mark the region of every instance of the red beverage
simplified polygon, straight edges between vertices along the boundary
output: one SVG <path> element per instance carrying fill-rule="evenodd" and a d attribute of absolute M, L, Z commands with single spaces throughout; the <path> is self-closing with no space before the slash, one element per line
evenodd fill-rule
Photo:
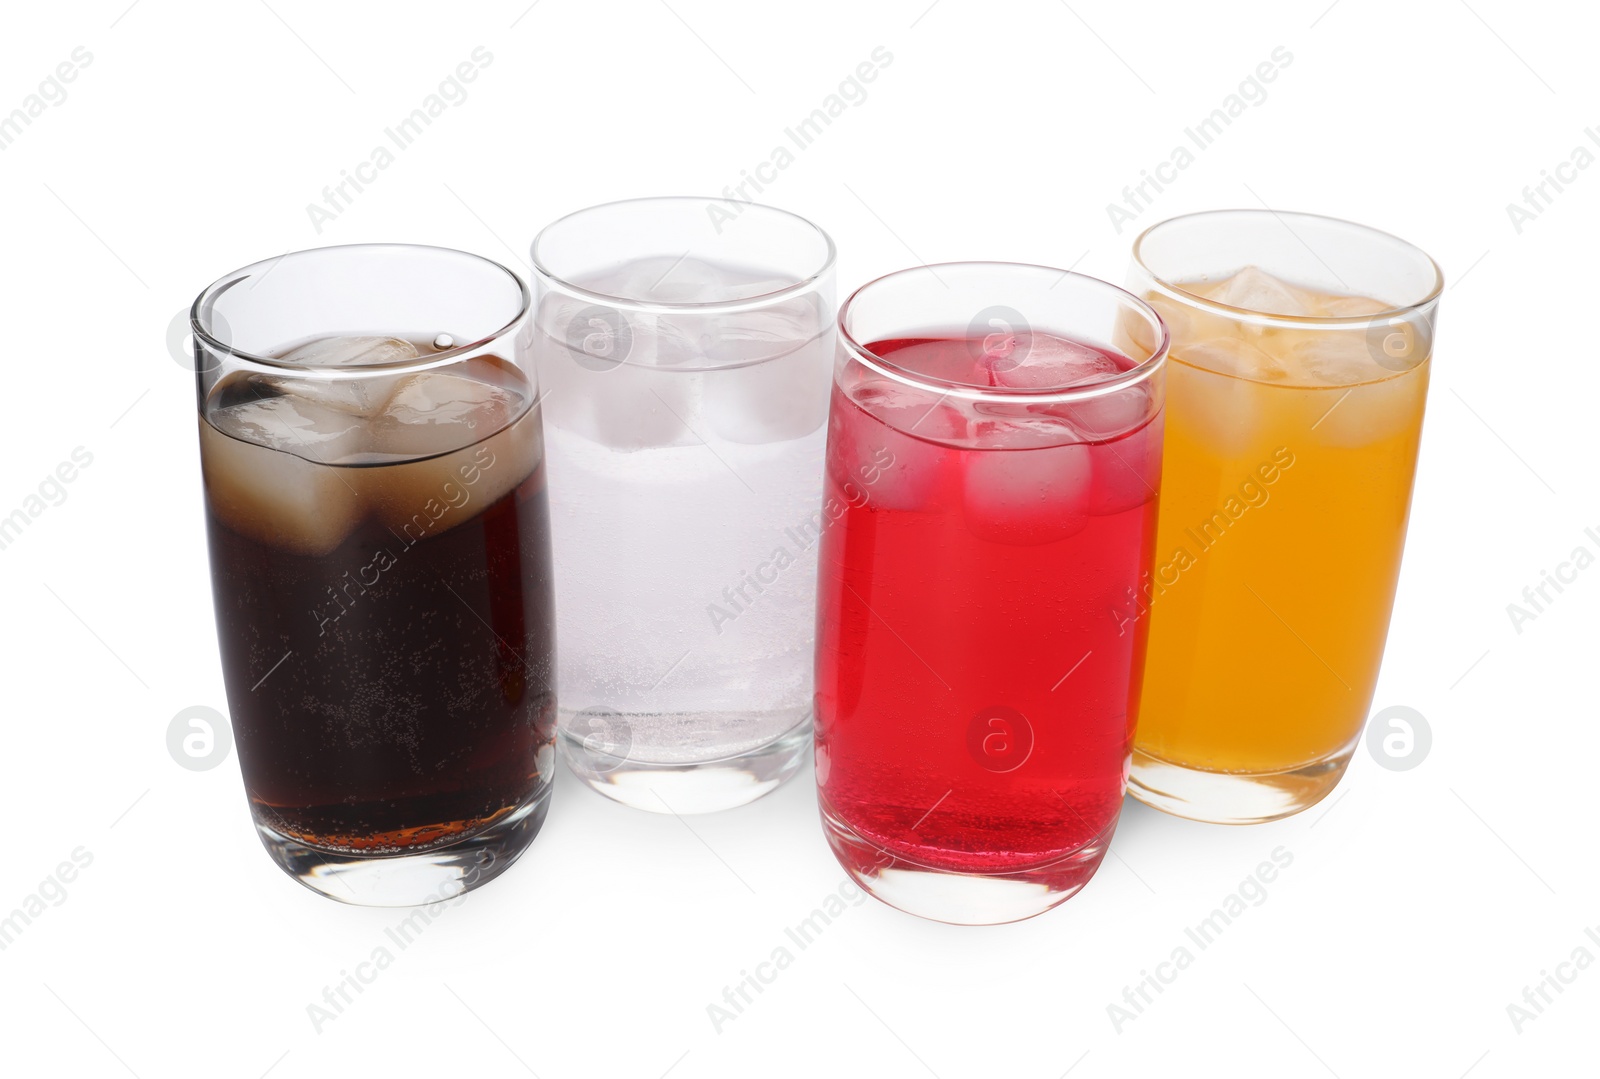
<path fill-rule="evenodd" d="M 1131 373 L 1137 362 L 1108 349 L 1040 332 L 971 336 L 959 332 L 868 343 L 869 362 L 842 363 L 831 407 L 825 503 L 829 520 L 820 559 L 816 755 L 821 807 L 838 855 L 852 872 L 882 881 L 894 869 L 1008 879 L 1045 888 L 1059 902 L 1092 877 L 1118 818 L 1130 754 L 1144 654 L 1145 625 L 1133 600 L 1151 561 L 1161 449 L 1160 382 Z"/>

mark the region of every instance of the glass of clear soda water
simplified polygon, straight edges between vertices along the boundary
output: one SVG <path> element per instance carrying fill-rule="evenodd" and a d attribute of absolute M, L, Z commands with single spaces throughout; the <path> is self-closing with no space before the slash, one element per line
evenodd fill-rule
<path fill-rule="evenodd" d="M 630 200 L 583 209 L 546 226 L 531 246 L 535 278 L 534 357 L 543 390 L 557 581 L 559 745 L 574 772 L 600 793 L 637 808 L 670 813 L 712 812 L 744 804 L 774 789 L 796 771 L 811 745 L 817 549 L 830 520 L 820 499 L 834 332 L 834 245 L 826 233 L 800 216 L 766 206 L 709 198 L 667 197 Z"/>

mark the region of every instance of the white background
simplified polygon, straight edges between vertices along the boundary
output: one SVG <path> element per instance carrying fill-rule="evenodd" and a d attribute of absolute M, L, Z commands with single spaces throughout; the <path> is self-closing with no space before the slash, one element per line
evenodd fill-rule
<path fill-rule="evenodd" d="M 1593 477 L 1593 244 L 1600 221 L 1600 167 L 1585 171 L 1519 232 L 1505 210 L 1598 126 L 1593 17 L 1579 4 L 1284 0 L 1229 4 L 939 0 L 765 5 L 722 0 L 506 0 L 465 6 L 100 0 L 10 8 L 0 43 L 0 115 L 18 105 L 80 45 L 93 61 L 0 155 L 0 277 L 8 320 L 0 517 L 18 507 L 80 445 L 94 459 L 0 556 L 7 721 L 0 776 L 8 839 L 0 865 L 0 914 L 25 902 L 76 848 L 93 860 L 0 955 L 0 1069 L 15 1075 L 259 1076 L 472 1074 L 494 1076 L 1009 1075 L 1507 1076 L 1592 1073 L 1600 962 L 1518 1031 L 1506 1008 L 1582 946 L 1599 959 L 1600 875 L 1594 854 L 1595 654 L 1600 569 L 1586 570 L 1518 633 L 1505 609 L 1600 527 Z M 818 221 L 838 242 L 840 295 L 874 275 L 925 260 L 1007 259 L 1067 266 L 1120 282 L 1136 230 L 1182 211 L 1263 204 L 1344 216 L 1400 234 L 1435 255 L 1448 277 L 1406 563 L 1375 708 L 1407 704 L 1431 722 L 1432 752 L 1411 772 L 1380 769 L 1364 746 L 1336 795 L 1301 817 L 1257 828 L 1202 827 L 1128 803 L 1113 852 L 1090 887 L 1060 909 L 1020 925 L 968 930 L 919 921 L 871 901 L 849 909 L 720 1032 L 706 1010 L 844 881 L 819 832 L 810 772 L 749 808 L 683 821 L 613 806 L 562 774 L 547 827 L 515 870 L 446 912 L 320 1032 L 306 1009 L 381 944 L 404 912 L 346 908 L 304 891 L 266 858 L 253 834 L 234 757 L 198 773 L 174 763 L 165 732 L 184 707 L 224 707 L 204 549 L 191 379 L 165 341 L 173 317 L 222 272 L 291 249 L 380 239 L 460 246 L 519 268 L 536 229 L 573 208 L 648 193 L 715 194 L 757 165 L 880 44 L 894 56 L 876 83 L 759 197 Z M 448 112 L 319 234 L 306 211 L 480 44 L 494 60 Z M 1120 235 L 1105 210 L 1281 45 L 1294 59 L 1253 105 Z M 1106 1011 L 1280 845 L 1294 863 L 1135 1020 L 1117 1029 Z"/>

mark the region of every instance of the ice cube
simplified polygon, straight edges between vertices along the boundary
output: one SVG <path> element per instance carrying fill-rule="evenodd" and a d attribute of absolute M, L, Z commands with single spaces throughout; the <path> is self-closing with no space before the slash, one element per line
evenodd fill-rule
<path fill-rule="evenodd" d="M 526 409 L 514 423 L 492 435 L 442 455 L 351 470 L 359 474 L 365 501 L 402 547 L 440 533 L 468 519 L 527 479 L 542 457 L 541 425 L 538 407 Z"/>
<path fill-rule="evenodd" d="M 369 460 L 410 458 L 448 453 L 478 441 L 507 426 L 528 406 L 532 392 L 520 370 L 496 357 L 483 356 L 441 369 L 428 370 L 401 377 L 379 412 L 370 423 Z"/>
<path fill-rule="evenodd" d="M 701 445 L 709 434 L 700 416 L 704 374 L 699 372 L 627 364 L 583 378 L 589 399 L 575 407 L 585 413 L 578 428 L 606 447 L 627 451 L 664 447 Z M 572 411 L 576 404 L 569 398 L 555 402 L 561 410 Z"/>
<path fill-rule="evenodd" d="M 833 319 L 831 308 L 815 294 L 796 297 L 753 310 L 677 319 L 685 337 L 692 337 L 700 344 L 699 357 L 703 363 L 719 367 L 757 363 L 788 355 L 800 347 L 819 342 L 829 345 L 831 358 Z"/>
<path fill-rule="evenodd" d="M 538 321 L 549 341 L 540 351 L 541 379 L 552 397 L 552 422 L 608 447 L 625 450 L 692 445 L 717 436 L 740 444 L 782 441 L 815 431 L 825 419 L 831 316 L 814 297 L 802 297 L 750 313 L 709 310 L 615 310 L 585 302 L 545 300 Z M 764 296 L 793 283 L 778 274 L 675 254 L 635 259 L 576 280 L 589 292 L 642 303 L 699 304 Z M 588 326 L 598 325 L 596 340 L 616 354 L 584 354 Z"/>
<path fill-rule="evenodd" d="M 215 413 L 212 422 L 200 421 L 202 471 L 210 508 L 225 526 L 249 538 L 301 555 L 324 555 L 336 549 L 366 513 L 359 475 L 363 470 L 320 464 L 289 452 L 282 452 L 226 432 L 217 426 Z M 249 428 L 235 416 L 221 421 L 235 433 Z"/>
<path fill-rule="evenodd" d="M 1203 286 L 1195 284 L 1181 286 L 1187 291 L 1195 292 L 1212 301 L 1255 313 L 1290 316 L 1309 316 L 1316 313 L 1315 297 L 1307 291 L 1284 281 L 1254 266 L 1247 266 L 1219 282 Z"/>
<path fill-rule="evenodd" d="M 1286 424 L 1298 431 L 1305 430 L 1289 401 L 1295 392 L 1280 382 L 1265 383 L 1234 377 L 1179 362 L 1169 367 L 1166 391 L 1166 439 L 1169 444 L 1197 447 L 1201 452 L 1222 457 L 1270 455 Z"/>
<path fill-rule="evenodd" d="M 967 438 L 968 421 L 954 405 L 888 379 L 868 378 L 850 388 L 850 396 L 858 407 L 835 407 L 830 418 L 828 460 L 836 482 L 850 490 L 860 489 L 869 507 L 885 510 L 927 510 L 936 507 L 944 494 L 954 488 L 956 451 L 948 445 Z"/>
<path fill-rule="evenodd" d="M 607 296 L 639 302 L 670 304 L 706 303 L 759 297 L 780 290 L 794 281 L 758 269 L 734 266 L 683 255 L 660 255 L 634 259 L 614 268 L 582 278 L 575 282 L 588 291 Z"/>
<path fill-rule="evenodd" d="M 531 429 L 537 443 L 538 418 L 523 424 L 531 405 L 532 387 L 519 368 L 495 355 L 474 357 L 449 367 L 403 376 L 381 413 L 369 425 L 361 462 L 377 466 L 362 470 L 365 494 L 376 515 L 395 533 L 417 524 L 412 531 L 432 534 L 471 516 L 527 475 L 532 463 L 505 465 L 498 461 L 504 452 L 493 447 L 515 442 L 518 461 L 537 461 L 538 452 L 520 445 Z M 490 482 L 481 482 L 481 476 L 493 473 Z"/>
<path fill-rule="evenodd" d="M 850 388 L 849 395 L 861 408 L 893 429 L 917 438 L 941 442 L 958 442 L 968 436 L 968 422 L 952 401 L 890 379 L 866 378 Z"/>
<path fill-rule="evenodd" d="M 1131 509 L 1156 499 L 1159 490 L 1163 444 L 1163 423 L 1159 417 L 1140 429 L 1126 436 L 1092 446 L 1091 453 L 1094 475 L 1089 500 L 1089 512 L 1093 515 L 1110 515 Z"/>
<path fill-rule="evenodd" d="M 283 362 L 311 368 L 348 368 L 393 363 L 416 358 L 420 354 L 411 343 L 398 338 L 382 336 L 328 336 L 309 341 L 286 352 L 277 358 Z"/>
<path fill-rule="evenodd" d="M 1214 338 L 1209 340 L 1184 344 L 1174 348 L 1173 355 L 1180 362 L 1220 374 L 1261 382 L 1280 382 L 1288 378 L 1289 370 L 1283 362 L 1249 342 L 1236 338 Z"/>
<path fill-rule="evenodd" d="M 1171 348 L 1176 349 L 1181 343 L 1221 337 L 1238 336 L 1238 323 L 1210 310 L 1206 310 L 1159 293 L 1149 292 L 1143 297 L 1156 311 L 1168 330 Z"/>
<path fill-rule="evenodd" d="M 1016 449 L 1050 447 L 1084 440 L 1079 432 L 1057 412 L 1061 405 L 1037 405 L 1008 402 L 981 402 L 976 405 L 977 415 L 971 424 L 973 442 L 980 449 Z"/>
<path fill-rule="evenodd" d="M 630 451 L 656 447 L 699 446 L 700 382 L 693 343 L 677 331 L 665 314 L 630 311 L 550 294 L 540 303 L 534 352 L 550 425 L 609 448 Z M 663 326 L 673 339 L 663 340 Z"/>
<path fill-rule="evenodd" d="M 224 434 L 240 440 L 323 463 L 341 460 L 360 449 L 362 422 L 357 408 L 335 406 L 351 402 L 323 380 L 282 378 L 252 373 L 232 378 L 215 388 L 207 413 L 211 424 Z"/>
<path fill-rule="evenodd" d="M 289 350 L 278 357 L 281 361 L 320 371 L 336 372 L 414 359 L 418 356 L 417 348 L 403 339 L 377 336 L 330 336 L 313 340 Z M 275 379 L 263 375 L 263 381 L 279 383 L 284 391 L 314 401 L 328 408 L 359 416 L 368 416 L 382 405 L 394 388 L 395 378 L 382 376 L 347 378 L 309 373 L 305 375 Z"/>
<path fill-rule="evenodd" d="M 1103 441 L 1136 429 L 1146 421 L 1156 407 L 1148 382 L 1135 385 L 1070 402 L 1049 406 L 1049 412 L 1063 419 L 1076 431 L 1094 441 Z"/>
<path fill-rule="evenodd" d="M 1371 382 L 1345 389 L 1330 389 L 1316 394 L 1319 415 L 1312 421 L 1309 436 L 1323 443 L 1343 447 L 1367 447 L 1386 439 L 1408 438 L 1413 452 L 1421 427 L 1428 381 L 1427 372 L 1423 370 L 1390 377 L 1383 381 Z M 1393 459 L 1406 459 L 1408 454 Z"/>
<path fill-rule="evenodd" d="M 1327 330 L 1298 333 L 1283 343 L 1283 354 L 1291 378 L 1298 384 L 1313 386 L 1349 386 L 1390 377 L 1395 372 L 1378 364 L 1364 330 Z"/>
<path fill-rule="evenodd" d="M 1119 374 L 1127 367 L 1094 347 L 1041 332 L 1024 332 L 999 336 L 980 358 L 980 365 L 987 368 L 996 386 L 1025 389 L 1062 388 L 1089 383 Z"/>
<path fill-rule="evenodd" d="M 398 384 L 399 376 L 348 378 L 343 379 L 306 377 L 276 380 L 269 376 L 262 376 L 263 383 L 274 385 L 285 393 L 361 420 L 370 419 L 383 406 Z"/>
<path fill-rule="evenodd" d="M 772 443 L 799 438 L 819 428 L 826 418 L 834 347 L 831 323 L 818 305 L 798 302 L 776 308 L 751 312 L 725 322 L 705 358 L 719 367 L 704 374 L 703 406 L 706 423 L 718 436 L 737 443 Z"/>
<path fill-rule="evenodd" d="M 1088 501 L 1093 472 L 1089 447 L 1081 443 L 1021 449 L 986 449 L 966 453 L 964 484 L 965 519 L 969 530 L 980 539 L 995 543 L 1028 546 L 1060 541 L 1080 532 L 1088 524 Z M 1035 433 L 1019 435 L 1025 444 Z"/>
<path fill-rule="evenodd" d="M 1320 314 L 1333 317 L 1347 317 L 1375 315 L 1392 309 L 1392 305 L 1379 300 L 1361 296 L 1347 295 L 1325 295 L 1320 298 Z"/>
<path fill-rule="evenodd" d="M 703 413 L 709 428 L 719 436 L 733 442 L 749 444 L 782 442 L 799 438 L 821 427 L 827 415 L 831 347 L 817 342 L 775 360 L 704 373 Z"/>
<path fill-rule="evenodd" d="M 602 363 L 569 349 L 556 362 L 566 364 L 573 391 L 588 400 L 581 404 L 568 400 L 560 402 L 560 410 L 584 413 L 578 429 L 594 441 L 613 449 L 634 450 L 659 447 L 700 445 L 709 434 L 700 417 L 704 378 L 699 369 L 708 366 L 705 356 L 707 318 L 674 313 L 616 312 L 602 320 L 624 328 L 615 338 L 625 352 L 614 352 L 615 363 Z"/>

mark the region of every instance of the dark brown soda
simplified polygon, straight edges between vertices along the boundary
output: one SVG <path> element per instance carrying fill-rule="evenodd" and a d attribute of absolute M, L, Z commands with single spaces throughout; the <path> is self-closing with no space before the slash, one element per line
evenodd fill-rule
<path fill-rule="evenodd" d="M 553 621 L 547 497 L 542 460 L 514 487 L 470 517 L 435 532 L 393 529 L 375 516 L 364 520 L 329 554 L 298 554 L 240 533 L 206 505 L 214 600 L 232 721 L 248 796 L 261 823 L 298 842 L 326 850 L 382 854 L 420 851 L 466 837 L 510 813 L 550 780 L 539 775 L 539 754 L 552 745 L 555 718 Z M 348 474 L 404 464 L 342 468 Z"/>

